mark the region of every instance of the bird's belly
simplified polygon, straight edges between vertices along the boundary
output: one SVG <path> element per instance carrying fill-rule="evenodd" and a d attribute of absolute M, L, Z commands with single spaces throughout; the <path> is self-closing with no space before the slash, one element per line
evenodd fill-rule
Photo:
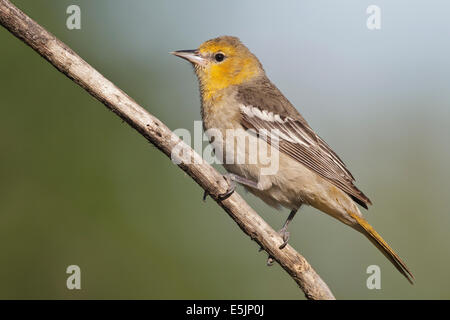
<path fill-rule="evenodd" d="M 224 166 L 227 171 L 253 181 L 259 182 L 263 189 L 261 190 L 247 186 L 244 186 L 248 191 L 260 198 L 269 205 L 276 208 L 284 207 L 290 209 L 297 209 L 303 204 L 309 204 L 314 196 L 316 175 L 305 167 L 289 157 L 279 152 L 275 149 L 268 149 L 253 151 L 258 154 L 257 161 L 248 157 L 249 152 L 247 147 L 235 146 L 235 160 L 239 160 L 239 157 L 244 158 L 243 155 L 247 156 L 245 163 L 230 163 L 224 162 Z M 265 141 L 252 142 L 255 144 L 265 143 Z M 232 146 L 226 144 L 226 148 L 230 149 Z"/>
<path fill-rule="evenodd" d="M 288 156 L 281 153 L 276 149 L 272 148 L 264 140 L 245 130 L 240 126 L 236 128 L 230 127 L 225 123 L 220 124 L 216 123 L 216 128 L 209 126 L 206 131 L 218 161 L 222 164 L 227 171 L 252 181 L 259 182 L 263 189 L 263 191 L 252 187 L 244 186 L 247 190 L 263 200 L 267 204 L 276 208 L 285 207 L 291 209 L 297 209 L 304 203 L 309 203 L 309 195 L 313 195 L 313 190 L 315 174 Z"/>
<path fill-rule="evenodd" d="M 262 168 L 258 166 L 244 165 L 235 166 L 225 165 L 226 170 L 235 174 L 248 178 L 254 178 L 254 181 L 263 181 L 265 185 L 271 185 L 267 190 L 259 190 L 248 186 L 244 186 L 247 190 L 264 201 L 267 204 L 276 208 L 284 207 L 290 209 L 297 209 L 303 204 L 310 205 L 349 225 L 353 225 L 355 221 L 347 212 L 348 208 L 357 215 L 362 215 L 355 204 L 346 193 L 304 166 L 286 155 L 280 153 L 279 158 L 279 167 L 277 173 L 270 175 L 258 175 Z"/>

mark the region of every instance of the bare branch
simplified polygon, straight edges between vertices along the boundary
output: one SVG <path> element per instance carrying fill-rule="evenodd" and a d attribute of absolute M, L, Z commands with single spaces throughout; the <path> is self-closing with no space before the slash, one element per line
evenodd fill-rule
<path fill-rule="evenodd" d="M 26 15 L 7 0 L 0 0 L 0 24 L 32 48 L 61 72 L 74 81 L 130 125 L 165 154 L 171 158 L 172 149 L 177 145 L 183 148 L 184 156 L 176 161 L 180 161 L 179 167 L 195 180 L 229 215 L 249 237 L 257 242 L 269 255 L 273 257 L 294 280 L 303 291 L 308 299 L 335 299 L 328 287 L 306 260 L 289 245 L 280 251 L 279 247 L 283 241 L 279 235 L 235 192 L 228 199 L 221 201 L 217 197 L 228 189 L 228 184 L 221 174 L 208 164 L 202 161 L 201 156 L 185 144 L 158 119 L 150 114 L 127 95 L 82 59 L 67 46 Z M 187 162 L 182 159 L 188 159 L 195 160 Z"/>

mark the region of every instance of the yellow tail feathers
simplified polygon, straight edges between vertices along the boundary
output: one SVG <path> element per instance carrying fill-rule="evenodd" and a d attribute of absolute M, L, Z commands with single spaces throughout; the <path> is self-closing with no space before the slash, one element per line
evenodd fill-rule
<path fill-rule="evenodd" d="M 355 214 L 350 214 L 358 223 L 359 227 L 358 231 L 362 232 L 391 262 L 407 279 L 412 285 L 413 283 L 414 277 L 406 265 L 402 260 L 382 238 L 366 220 L 360 217 Z"/>

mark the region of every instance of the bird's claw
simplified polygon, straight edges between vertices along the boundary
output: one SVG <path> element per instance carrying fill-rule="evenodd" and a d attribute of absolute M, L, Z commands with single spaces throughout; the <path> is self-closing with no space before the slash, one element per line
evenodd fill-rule
<path fill-rule="evenodd" d="M 208 194 L 209 193 L 205 190 L 203 194 L 203 201 L 205 202 L 207 198 Z"/>
<path fill-rule="evenodd" d="M 236 183 L 231 178 L 228 174 L 227 174 L 223 176 L 227 181 L 229 185 L 229 186 L 228 190 L 224 193 L 218 195 L 219 200 L 224 200 L 226 199 L 233 194 L 236 188 Z"/>
<path fill-rule="evenodd" d="M 290 234 L 287 230 L 287 228 L 283 228 L 278 231 L 278 233 L 282 238 L 283 239 L 283 243 L 279 246 L 279 249 L 283 249 L 287 244 L 289 240 L 290 236 Z M 274 262 L 274 261 L 273 257 L 269 255 L 269 256 L 266 263 L 268 267 L 269 266 L 272 266 Z M 264 250 L 261 246 L 258 251 L 260 252 Z"/>
<path fill-rule="evenodd" d="M 269 255 L 269 256 L 266 263 L 268 267 L 269 266 L 272 266 L 274 261 L 272 256 Z M 258 250 L 258 252 L 264 251 L 264 248 L 262 247 L 261 246 Z"/>
<path fill-rule="evenodd" d="M 279 246 L 279 249 L 283 249 L 287 244 L 289 240 L 290 236 L 290 232 L 285 228 L 283 228 L 278 231 L 278 232 L 282 238 L 283 239 L 283 243 Z"/>
<path fill-rule="evenodd" d="M 230 176 L 226 174 L 226 175 L 223 176 L 226 181 L 228 182 L 229 186 L 228 190 L 224 193 L 218 195 L 219 200 L 221 200 L 221 201 L 226 199 L 233 194 L 236 188 L 236 183 L 232 180 Z M 205 190 L 203 196 L 203 201 L 206 201 L 207 196 L 209 195 L 208 191 Z"/>

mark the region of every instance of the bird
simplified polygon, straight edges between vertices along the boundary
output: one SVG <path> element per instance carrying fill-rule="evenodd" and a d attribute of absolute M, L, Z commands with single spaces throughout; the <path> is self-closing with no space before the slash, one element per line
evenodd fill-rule
<path fill-rule="evenodd" d="M 355 179 L 341 159 L 323 139 L 319 137 L 293 105 L 269 79 L 260 61 L 236 36 L 221 36 L 204 42 L 196 49 L 174 51 L 169 53 L 191 62 L 198 80 L 201 102 L 201 115 L 204 130 L 219 157 L 228 159 L 222 163 L 228 173 L 224 176 L 231 187 L 219 198 L 224 199 L 233 193 L 237 183 L 272 207 L 289 209 L 290 213 L 279 233 L 283 241 L 279 249 L 283 249 L 287 245 L 290 235 L 288 226 L 302 205 L 309 205 L 327 214 L 360 232 L 370 240 L 412 285 L 414 277 L 404 262 L 397 254 L 366 220 L 359 209 L 358 205 L 366 209 L 372 204 L 371 200 L 355 186 Z M 276 170 L 267 170 L 267 164 L 262 162 L 257 156 L 257 161 L 248 161 L 254 151 L 253 144 L 261 143 L 276 155 L 277 163 Z M 243 138 L 252 141 L 246 144 L 238 143 Z"/>

